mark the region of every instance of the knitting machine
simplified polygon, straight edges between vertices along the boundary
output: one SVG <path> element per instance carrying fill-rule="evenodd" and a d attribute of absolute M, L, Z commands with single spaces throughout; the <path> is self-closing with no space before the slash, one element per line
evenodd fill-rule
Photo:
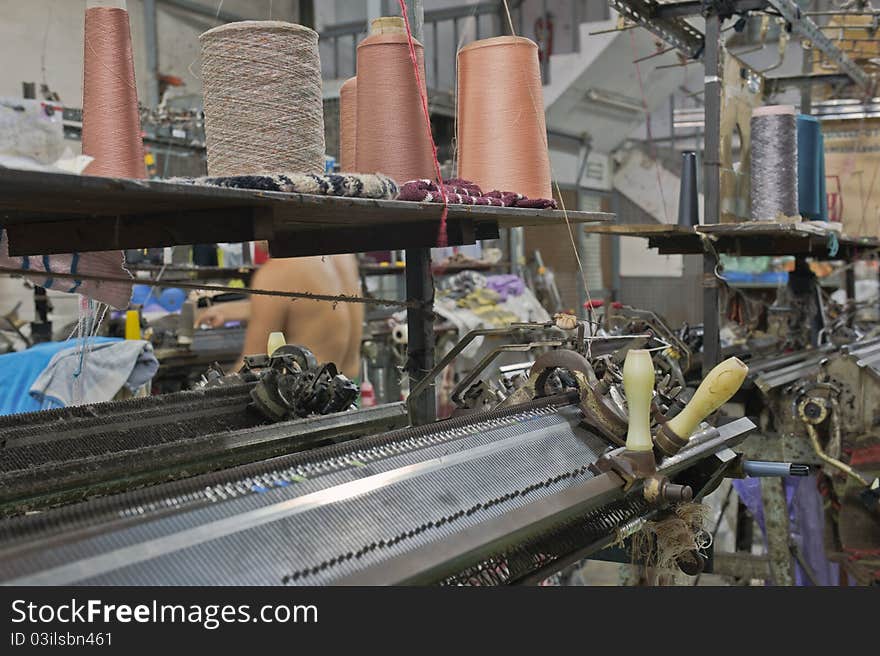
<path fill-rule="evenodd" d="M 206 373 L 198 390 L 0 418 L 0 515 L 14 515 L 194 475 L 336 441 L 401 427 L 406 423 L 405 408 L 400 403 L 354 412 L 349 411 L 358 393 L 353 383 L 337 373 L 334 364 L 319 365 L 308 349 L 286 345 L 269 356 L 247 357 L 241 372 L 228 376 L 215 365 Z"/>
<path fill-rule="evenodd" d="M 821 469 L 818 480 L 820 489 L 828 500 L 826 549 L 831 557 L 845 565 L 856 581 L 869 582 L 880 577 L 880 471 L 880 338 L 864 338 L 842 345 L 830 343 L 818 348 L 750 363 L 751 373 L 742 394 L 747 414 L 758 417 L 760 429 L 743 444 L 742 449 L 749 457 L 798 461 Z"/>
<path fill-rule="evenodd" d="M 112 487 L 126 491 L 0 522 L 0 581 L 10 584 L 165 585 L 198 584 L 498 584 L 535 582 L 639 530 L 646 522 L 663 517 L 679 502 L 702 499 L 726 476 L 742 474 L 744 463 L 732 450 L 755 426 L 746 418 L 715 428 L 702 421 L 737 390 L 746 370 L 733 359 L 718 366 L 682 409 L 656 390 L 656 351 L 645 349 L 645 336 L 606 338 L 586 336 L 583 322 L 569 330 L 552 323 L 515 325 L 509 350 L 538 352 L 537 361 L 508 393 L 469 404 L 473 383 L 462 386 L 460 414 L 429 425 L 388 430 L 381 426 L 398 422 L 400 414 L 379 408 L 292 419 L 299 412 L 287 393 L 295 384 L 279 382 L 279 375 L 301 376 L 316 369 L 294 349 L 268 366 L 278 375 L 243 382 L 214 376 L 202 390 L 171 396 L 172 408 L 160 399 L 66 411 L 73 420 L 59 427 L 56 415 L 33 415 L 1 428 L 5 456 L 28 455 L 40 475 L 29 475 L 23 458 L 11 507 L 27 508 L 20 499 L 64 501 L 50 488 L 35 489 L 37 479 L 57 479 L 57 472 L 68 472 L 68 491 L 78 480 L 85 497 L 104 493 L 90 483 L 106 463 L 135 469 L 126 488 L 118 473 Z M 286 408 L 281 422 L 242 427 L 244 395 L 250 404 L 265 395 L 250 408 L 266 421 L 266 412 Z M 70 467 L 47 454 L 63 442 L 92 451 Z M 687 572 L 699 572 L 705 557 L 695 549 L 677 559 Z M 127 439 L 143 442 L 124 452 L 118 446 Z M 448 364 L 448 355 L 414 394 Z M 159 483 L 159 470 L 178 480 Z M 184 462 L 197 464 L 181 478 Z M 177 438 L 162 440 L 176 426 Z M 99 454 L 95 441 L 104 441 L 105 451 Z"/>

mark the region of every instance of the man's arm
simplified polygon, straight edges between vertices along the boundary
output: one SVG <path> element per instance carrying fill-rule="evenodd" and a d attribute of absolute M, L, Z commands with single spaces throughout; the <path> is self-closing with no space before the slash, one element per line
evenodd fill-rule
<path fill-rule="evenodd" d="M 206 325 L 212 327 L 222 327 L 225 323 L 233 321 L 246 321 L 250 318 L 251 312 L 251 302 L 248 300 L 241 300 L 215 304 L 199 312 L 195 320 L 195 327 Z"/>

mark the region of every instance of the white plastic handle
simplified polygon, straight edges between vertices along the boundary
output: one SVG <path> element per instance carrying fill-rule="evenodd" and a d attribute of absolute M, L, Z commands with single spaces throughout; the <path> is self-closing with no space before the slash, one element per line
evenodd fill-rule
<path fill-rule="evenodd" d="M 623 371 L 623 383 L 627 402 L 629 421 L 626 443 L 626 448 L 631 451 L 651 451 L 653 447 L 652 438 L 650 430 L 651 416 L 650 411 L 653 394 L 655 375 L 653 362 L 649 350 L 630 350 L 626 356 Z"/>
<path fill-rule="evenodd" d="M 269 336 L 267 346 L 267 353 L 270 357 L 279 348 L 286 345 L 286 339 L 283 332 L 272 332 Z"/>

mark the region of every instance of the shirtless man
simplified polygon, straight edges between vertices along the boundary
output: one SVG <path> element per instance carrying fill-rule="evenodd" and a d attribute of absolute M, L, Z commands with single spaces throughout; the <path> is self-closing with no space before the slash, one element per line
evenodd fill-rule
<path fill-rule="evenodd" d="M 255 295 L 248 301 L 215 305 L 197 316 L 196 325 L 222 326 L 227 321 L 248 320 L 243 355 L 265 353 L 270 332 L 283 332 L 287 343 L 302 345 L 310 349 L 320 363 L 333 362 L 343 374 L 353 379 L 359 378 L 361 361 L 360 350 L 364 312 L 363 305 L 339 302 L 334 310 L 333 303 L 260 295 Z M 306 292 L 330 295 L 361 295 L 357 258 L 353 254 L 336 256 L 272 259 L 258 269 L 252 280 L 252 286 L 257 289 Z"/>

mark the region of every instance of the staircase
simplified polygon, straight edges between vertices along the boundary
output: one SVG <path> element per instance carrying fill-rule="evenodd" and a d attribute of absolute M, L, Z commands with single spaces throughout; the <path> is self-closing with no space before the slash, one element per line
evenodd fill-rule
<path fill-rule="evenodd" d="M 681 84 L 682 68 L 657 69 L 657 65 L 675 63 L 672 53 L 644 61 L 639 64 L 642 81 L 640 85 L 634 60 L 658 52 L 656 37 L 641 28 L 590 36 L 590 32 L 614 29 L 617 24 L 616 16 L 612 11 L 612 18 L 606 21 L 580 24 L 580 52 L 550 57 L 550 82 L 544 91 L 548 129 L 569 133 L 587 133 L 592 137 L 592 150 L 610 155 L 645 122 L 645 106 L 649 112 L 658 109 Z"/>

